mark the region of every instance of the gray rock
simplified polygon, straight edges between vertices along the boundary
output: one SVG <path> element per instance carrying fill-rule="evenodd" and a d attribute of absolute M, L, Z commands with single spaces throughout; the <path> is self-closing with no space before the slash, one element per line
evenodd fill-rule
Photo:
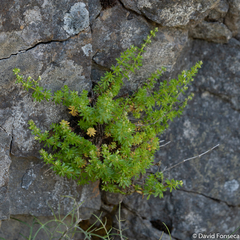
<path fill-rule="evenodd" d="M 217 12 L 214 8 L 213 10 L 211 10 L 209 14 L 205 20 L 212 22 L 219 22 L 223 23 L 224 19 L 221 14 L 222 13 Z"/>
<path fill-rule="evenodd" d="M 69 195 L 76 197 L 78 201 L 84 201 L 81 210 L 83 218 L 89 218 L 92 212 L 100 207 L 100 196 L 98 192 L 98 184 L 94 184 L 83 187 L 76 186 L 75 182 L 51 175 L 45 176 L 42 162 L 38 159 L 41 146 L 35 141 L 28 128 L 28 120 L 33 119 L 40 128 L 46 130 L 52 122 L 58 122 L 63 118 L 67 119 L 70 117 L 65 108 L 51 103 L 42 103 L 34 102 L 30 94 L 14 84 L 16 80 L 11 69 L 16 67 L 20 68 L 23 75 L 31 76 L 35 79 L 42 77 L 40 85 L 53 91 L 59 90 L 65 83 L 73 90 L 81 91 L 90 88 L 91 60 L 92 53 L 91 44 L 91 31 L 88 25 L 89 18 L 86 2 L 82 1 L 77 4 L 73 1 L 66 3 L 58 1 L 55 6 L 47 1 L 37 2 L 32 1 L 28 4 L 21 2 L 11 3 L 11 1 L 5 4 L 1 13 L 3 24 L 1 25 L 3 46 L 0 61 L 1 70 L 0 79 L 0 87 L 1 91 L 0 98 L 0 127 L 1 133 L 0 140 L 1 148 L 0 193 L 0 219 L 7 219 L 12 215 L 23 214 L 27 215 L 31 213 L 38 216 L 48 216 L 52 213 L 46 202 L 51 201 L 55 210 L 61 195 Z M 72 15 L 73 21 L 69 26 L 68 31 L 75 27 L 75 32 L 67 33 L 64 29 L 64 17 Z M 13 37 L 17 47 L 9 39 L 6 43 L 5 37 L 14 36 L 21 33 L 21 39 L 24 43 L 24 47 L 18 42 L 19 38 Z M 63 207 L 62 214 L 66 214 L 70 207 L 70 201 L 62 200 Z M 83 21 L 75 21 L 78 16 L 76 10 L 81 7 L 80 15 L 83 16 Z M 51 30 L 48 35 L 44 35 L 42 31 L 48 31 L 58 21 L 59 25 Z M 11 21 L 12 25 L 7 23 L 13 16 L 20 21 Z M 12 159 L 11 174 L 8 169 Z M 5 9 L 10 8 L 10 15 Z M 21 24 L 27 24 L 22 29 Z M 17 157 L 28 157 L 27 159 Z"/>
<path fill-rule="evenodd" d="M 93 59 L 94 63 L 92 69 L 92 80 L 99 80 L 100 78 L 111 66 L 116 64 L 116 58 L 119 57 L 121 52 L 125 50 L 132 45 L 140 46 L 143 41 L 143 38 L 146 38 L 150 30 L 150 27 L 146 20 L 139 16 L 126 10 L 119 4 L 116 4 L 113 8 L 109 8 L 103 11 L 100 15 L 94 22 L 92 26 L 92 32 L 94 36 L 93 43 Z"/>
<path fill-rule="evenodd" d="M 171 231 L 172 226 L 171 218 L 169 217 L 172 209 L 169 203 L 170 199 L 170 197 L 169 193 L 166 193 L 164 199 L 162 199 L 151 197 L 148 201 L 146 197 L 144 197 L 136 193 L 134 194 L 126 197 L 123 202 L 123 206 L 131 212 L 134 212 L 138 214 L 142 219 L 145 219 L 149 221 L 149 222 L 159 220 L 167 225 L 170 231 Z"/>
<path fill-rule="evenodd" d="M 237 172 L 238 158 L 238 148 L 239 140 L 236 136 L 239 128 L 239 123 L 235 120 L 239 118 L 239 113 L 231 108 L 230 104 L 220 100 L 217 96 L 212 96 L 209 92 L 205 91 L 200 94 L 196 92 L 195 101 L 190 104 L 183 118 L 175 120 L 175 126 L 170 126 L 171 131 L 167 135 L 165 140 L 173 142 L 162 149 L 156 157 L 156 161 L 161 161 L 162 169 L 170 167 L 190 157 L 197 156 L 220 143 L 219 148 L 201 158 L 197 158 L 180 165 L 165 173 L 166 178 L 183 180 L 185 190 L 201 194 L 217 200 L 226 202 L 227 204 L 235 206 L 239 205 L 238 189 L 240 180 Z M 170 150 L 174 147 L 175 151 L 170 153 Z M 228 189 L 229 184 L 234 186 Z"/>
<path fill-rule="evenodd" d="M 169 236 L 169 235 L 165 233 L 161 230 L 159 230 L 152 225 L 150 221 L 145 219 L 141 218 L 141 216 L 138 216 L 133 212 L 128 211 L 127 209 L 123 207 L 120 215 L 121 219 L 125 219 L 121 223 L 121 227 L 123 230 L 123 235 L 128 237 L 129 240 L 136 240 L 134 239 L 143 240 L 147 240 L 145 239 L 152 240 L 160 240 L 158 239 L 164 240 L 168 240 L 172 239 L 175 240 L 175 238 Z M 114 227 L 119 230 L 119 223 L 120 222 L 116 221 L 114 223 Z M 116 240 L 121 239 L 118 237 L 116 237 Z"/>
<path fill-rule="evenodd" d="M 9 218 L 9 201 L 8 197 L 9 195 L 8 191 L 9 173 L 9 168 L 12 161 L 11 160 L 9 155 L 10 151 L 10 147 L 12 139 L 12 136 L 5 131 L 1 126 L 0 129 L 0 219 L 5 219 Z"/>
<path fill-rule="evenodd" d="M 191 157 L 196 156 L 219 144 L 221 145 L 213 151 L 199 158 L 193 159 L 177 166 L 164 173 L 166 178 L 173 178 L 183 180 L 184 185 L 179 196 L 179 191 L 173 193 L 172 201 L 170 208 L 174 229 L 173 236 L 179 239 L 191 239 L 190 236 L 197 231 L 205 233 L 220 231 L 216 226 L 221 226 L 222 232 L 228 234 L 236 225 L 237 219 L 236 214 L 239 210 L 239 183 L 240 181 L 238 173 L 239 157 L 239 107 L 238 98 L 240 89 L 238 84 L 239 80 L 238 72 L 239 58 L 238 54 L 239 50 L 239 44 L 235 41 L 230 41 L 228 45 L 223 45 L 204 42 L 206 41 L 193 41 L 193 47 L 191 50 L 190 58 L 185 58 L 185 61 L 194 63 L 199 60 L 203 61 L 203 66 L 196 77 L 192 90 L 195 92 L 195 97 L 189 104 L 183 117 L 175 120 L 174 124 L 170 124 L 170 130 L 161 138 L 172 143 L 160 149 L 156 156 L 156 161 L 161 161 L 161 169 L 169 168 L 182 161 Z M 193 195 L 203 200 L 197 200 L 190 204 L 183 196 L 188 194 L 185 192 L 189 192 L 189 202 Z M 195 209 L 191 219 L 187 217 L 189 212 L 193 208 Z M 196 206 L 197 202 L 211 201 L 212 203 L 202 203 Z M 222 212 L 226 217 L 221 217 Z M 174 208 L 180 208 L 176 212 Z M 223 221 L 227 223 L 223 227 Z M 177 220 L 178 224 L 173 223 Z M 219 209 L 216 207 L 219 203 Z"/>
<path fill-rule="evenodd" d="M 21 236 L 23 235 L 27 237 L 30 237 L 30 227 L 29 227 L 23 223 L 25 223 L 32 227 L 34 219 L 33 216 L 14 215 L 13 218 L 15 218 L 16 219 L 11 219 L 7 221 L 2 221 L 2 227 L 0 224 L 0 237 L 9 240 L 16 239 L 20 240 L 25 239 Z M 46 224 L 46 226 L 50 228 L 52 231 L 50 232 L 55 239 L 60 239 L 61 235 L 56 231 L 62 231 L 62 232 L 66 231 L 66 226 L 71 227 L 69 226 L 73 226 L 71 217 L 69 215 L 69 217 L 65 219 L 64 224 L 59 225 L 58 227 L 59 222 L 54 222 L 54 217 L 37 217 L 37 221 L 38 219 L 42 224 Z M 31 237 L 35 236 L 36 240 L 50 239 L 48 234 L 42 229 L 43 230 L 38 231 L 41 226 L 42 225 L 36 224 L 33 226 L 32 233 Z M 76 233 L 74 236 L 75 239 L 81 239 L 82 235 Z M 63 219 L 65 216 L 60 215 L 60 219 Z M 52 234 L 54 229 L 56 229 L 55 234 Z M 71 230 L 67 236 L 71 236 Z M 17 221 L 19 220 L 22 221 L 22 222 Z M 57 216 L 58 218 L 59 220 L 59 216 Z"/>
<path fill-rule="evenodd" d="M 139 46 L 142 42 L 143 38 L 147 36 L 150 30 L 150 27 L 146 20 L 139 16 L 126 10 L 119 4 L 118 4 L 112 8 L 109 8 L 101 12 L 100 16 L 96 20 L 92 26 L 92 34 L 94 35 L 93 44 L 93 61 L 99 65 L 109 68 L 116 63 L 116 59 L 120 54 L 124 50 L 125 50 L 133 44 Z"/>
<path fill-rule="evenodd" d="M 240 2 L 237 0 L 229 0 L 229 10 L 227 14 L 225 19 L 225 23 L 232 32 L 233 33 L 233 37 L 237 38 L 239 41 L 240 37 Z"/>
<path fill-rule="evenodd" d="M 89 25 L 89 13 L 87 9 L 86 8 L 86 4 L 82 2 L 77 2 L 79 3 L 76 3 L 71 7 L 70 12 L 65 14 L 64 19 L 64 24 L 63 29 L 71 36 L 75 35 L 87 28 Z"/>
<path fill-rule="evenodd" d="M 185 1 L 180 0 L 176 1 L 168 1 L 146 0 L 134 0 L 136 1 L 128 0 L 122 0 L 125 7 L 130 9 L 138 13 L 140 12 L 146 16 L 149 19 L 163 26 L 174 27 L 185 27 L 188 25 L 192 25 L 196 24 L 208 15 L 209 11 L 217 6 L 220 0 L 201 0 L 193 1 L 189 0 Z"/>
<path fill-rule="evenodd" d="M 146 48 L 146 52 L 143 55 L 143 67 L 134 74 L 130 74 L 131 88 L 135 89 L 137 85 L 137 87 L 150 76 L 150 74 L 154 72 L 158 69 L 160 69 L 164 66 L 167 70 L 167 73 L 165 73 L 165 77 L 167 77 L 168 73 L 172 71 L 176 63 L 178 58 L 182 53 L 188 42 L 188 33 L 186 30 L 171 28 L 159 28 L 155 38 L 153 39 L 151 44 Z"/>
<path fill-rule="evenodd" d="M 221 15 L 224 17 L 227 13 L 229 9 L 229 4 L 227 0 L 220 0 L 215 9 L 216 11 L 224 15 Z"/>
<path fill-rule="evenodd" d="M 20 156 L 39 156 L 38 153 L 39 146 L 36 142 L 28 129 L 28 121 L 31 119 L 35 120 L 37 125 L 44 129 L 48 129 L 51 123 L 60 121 L 63 117 L 68 118 L 70 117 L 65 108 L 58 106 L 51 102 L 42 102 L 44 103 L 33 102 L 31 95 L 15 85 L 16 80 L 11 70 L 16 67 L 20 68 L 23 75 L 29 75 L 36 79 L 41 75 L 41 85 L 45 88 L 55 91 L 66 85 L 75 90 L 80 92 L 84 89 L 89 89 L 91 85 L 90 79 L 91 67 L 91 34 L 89 28 L 76 37 L 65 42 L 55 42 L 47 44 L 41 44 L 23 53 L 15 55 L 8 59 L 0 60 L 0 65 L 2 70 L 1 77 L 1 94 L 0 98 L 4 101 L 10 95 L 7 102 L 1 107 L 2 115 L 0 118 L 0 123 L 9 133 L 13 132 L 13 145 L 11 151 L 12 154 Z"/>
<path fill-rule="evenodd" d="M 106 69 L 117 63 L 116 62 L 116 58 L 120 56 L 120 53 L 132 45 L 140 46 L 143 42 L 143 38 L 146 38 L 151 28 L 147 22 L 141 17 L 125 10 L 119 5 L 115 6 L 115 7 L 108 9 L 101 13 L 99 18 L 94 23 L 92 27 L 93 35 L 95 36 L 93 40 L 93 59 L 95 63 Z M 126 83 L 125 88 L 134 91 L 144 79 L 148 78 L 152 72 L 164 66 L 170 71 L 179 55 L 188 41 L 188 32 L 185 30 L 170 28 L 160 28 L 152 42 L 146 49 L 146 51 L 143 55 L 144 59 L 143 64 L 144 67 L 136 72 L 136 74 L 129 74 L 130 81 Z M 104 69 L 93 68 L 92 75 L 93 79 L 98 80 Z"/>
<path fill-rule="evenodd" d="M 174 208 L 173 212 L 174 216 L 173 221 L 173 227 L 172 236 L 178 239 L 190 240 L 193 239 L 201 239 L 203 235 L 212 235 L 212 238 L 220 238 L 220 235 L 225 235 L 230 234 L 236 230 L 239 226 L 239 217 L 240 209 L 235 207 L 235 208 L 229 207 L 226 203 L 213 200 L 205 197 L 198 194 L 177 191 L 173 193 L 173 202 Z M 177 229 L 183 229 L 180 231 Z M 236 231 L 235 234 L 239 234 Z"/>
<path fill-rule="evenodd" d="M 240 49 L 240 44 L 237 40 L 231 39 L 228 45 L 223 45 L 211 43 L 208 43 L 204 41 L 194 41 L 192 51 L 191 58 L 192 64 L 199 60 L 203 60 L 204 64 L 198 75 L 194 84 L 203 91 L 207 91 L 213 95 L 220 98 L 218 100 L 224 100 L 224 103 L 230 102 L 232 110 L 239 110 L 240 102 L 239 95 L 240 91 L 239 86 L 240 76 L 239 67 L 240 58 L 238 53 Z"/>
<path fill-rule="evenodd" d="M 229 9 L 229 5 L 227 1 L 228 0 L 220 0 L 219 4 L 212 10 L 210 12 L 207 18 L 207 19 L 211 21 L 215 21 L 222 22 L 223 24 L 224 18 L 226 15 Z"/>
<path fill-rule="evenodd" d="M 53 172 L 41 161 L 35 158 L 21 158 L 13 157 L 10 169 L 10 176 L 8 188 L 10 207 L 10 215 L 25 215 L 27 216 L 31 214 L 35 216 L 52 216 L 52 211 L 58 212 L 58 204 L 60 203 L 61 207 L 60 214 L 64 216 L 72 210 L 73 206 L 73 199 L 63 196 L 68 196 L 74 198 L 77 203 L 80 204 L 80 213 L 82 219 L 88 219 L 94 210 L 100 209 L 101 203 L 100 194 L 98 188 L 99 183 L 97 182 L 82 186 L 78 186 L 75 181 L 65 179 L 58 176 Z"/>
<path fill-rule="evenodd" d="M 79 1 L 77 4 L 75 0 L 66 1 L 62 0 L 53 2 L 47 1 L 28 0 L 26 1 L 17 1 L 9 0 L 0 10 L 0 17 L 1 21 L 0 28 L 0 42 L 1 46 L 0 53 L 0 59 L 9 57 L 13 54 L 16 54 L 20 51 L 22 51 L 34 46 L 40 42 L 47 42 L 55 40 L 58 41 L 62 41 L 67 39 L 71 36 L 77 34 L 88 26 L 89 20 L 86 0 Z M 79 13 L 76 12 L 80 9 Z"/>
<path fill-rule="evenodd" d="M 207 41 L 210 41 L 218 43 L 226 43 L 230 40 L 232 36 L 232 32 L 227 28 L 227 26 L 222 23 L 216 22 L 211 22 L 203 21 L 190 31 L 190 36 L 197 39 L 203 39 Z"/>
<path fill-rule="evenodd" d="M 137 0 L 131 0 L 133 1 L 125 0 L 121 0 L 122 4 L 123 2 L 124 7 L 133 11 L 139 14 L 141 14 L 141 11 L 138 9 L 137 4 Z"/>
<path fill-rule="evenodd" d="M 91 25 L 93 22 L 100 13 L 100 12 L 102 8 L 101 4 L 99 0 L 92 0 L 87 4 L 89 4 L 88 9 L 89 7 L 89 19 Z"/>
<path fill-rule="evenodd" d="M 107 192 L 103 191 L 102 194 L 102 198 L 104 202 L 108 205 L 117 205 L 123 201 L 125 197 L 124 195 L 120 194 Z"/>

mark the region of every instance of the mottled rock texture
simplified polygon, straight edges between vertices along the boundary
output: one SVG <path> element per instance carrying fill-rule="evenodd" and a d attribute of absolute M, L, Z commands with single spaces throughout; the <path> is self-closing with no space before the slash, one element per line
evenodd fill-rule
<path fill-rule="evenodd" d="M 0 63 L 1 69 L 0 86 L 1 90 L 0 99 L 1 110 L 0 125 L 1 136 L 0 141 L 1 148 L 0 171 L 0 219 L 9 219 L 10 215 L 23 215 L 48 216 L 53 215 L 47 203 L 55 210 L 60 200 L 63 205 L 62 215 L 67 214 L 72 207 L 68 200 L 60 198 L 63 194 L 75 197 L 78 202 L 85 201 L 81 208 L 83 220 L 89 218 L 94 210 L 99 209 L 101 204 L 98 183 L 85 186 L 77 186 L 75 182 L 57 177 L 45 167 L 39 157 L 40 145 L 36 143 L 28 128 L 28 121 L 33 118 L 42 129 L 49 128 L 50 122 L 57 122 L 64 118 L 70 118 L 65 108 L 48 103 L 41 104 L 33 101 L 30 94 L 22 90 L 15 84 L 16 80 L 11 72 L 14 66 L 20 68 L 23 75 L 30 75 L 36 79 L 39 75 L 43 78 L 40 85 L 55 92 L 66 84 L 71 88 L 80 92 L 84 89 L 90 90 L 91 86 L 90 74 L 91 74 L 92 37 L 89 25 L 88 1 L 57 1 L 53 2 L 47 1 L 9 1 L 0 8 L 1 22 L 1 38 Z M 1 231 L 8 231 L 3 222 Z"/>
<path fill-rule="evenodd" d="M 134 13 L 130 13 L 119 4 L 102 12 L 98 18 L 97 18 L 92 27 L 93 41 L 93 60 L 97 65 L 97 67 L 92 69 L 92 78 L 97 81 L 101 75 L 101 71 L 97 70 L 101 67 L 107 69 L 111 67 L 111 65 L 116 64 L 116 59 L 120 54 L 124 50 L 132 45 L 140 46 L 142 42 L 143 38 L 147 36 L 149 32 L 153 27 L 143 18 Z M 143 62 L 144 68 L 138 71 L 136 76 L 130 75 L 130 81 L 125 83 L 128 89 L 135 90 L 141 82 L 148 78 L 152 72 L 165 65 L 170 72 L 178 57 L 188 41 L 188 31 L 181 29 L 161 28 L 152 42 L 151 46 L 147 47 L 144 55 L 144 60 Z"/>
<path fill-rule="evenodd" d="M 193 29 L 192 30 L 190 34 L 193 38 L 202 39 L 218 43 L 227 43 L 232 36 L 232 32 L 227 28 L 227 26 L 222 23 L 218 22 L 210 22 L 204 21 L 199 24 Z"/>
<path fill-rule="evenodd" d="M 171 233 L 173 239 L 184 240 L 193 239 L 193 234 L 208 234 L 212 233 L 229 234 L 239 227 L 240 217 L 239 173 L 240 139 L 239 135 L 240 123 L 240 44 L 239 39 L 240 5 L 238 0 L 177 0 L 173 1 L 137 0 L 102 1 L 98 0 L 60 0 L 54 1 L 42 0 L 1 1 L 0 14 L 0 174 L 0 217 L 1 223 L 0 236 L 9 239 L 19 239 L 20 223 L 9 220 L 12 215 L 30 223 L 30 213 L 44 220 L 51 218 L 51 211 L 47 203 L 56 211 L 59 201 L 62 207 L 60 214 L 65 216 L 72 207 L 72 203 L 61 195 L 73 196 L 79 202 L 84 202 L 80 210 L 83 219 L 89 219 L 93 212 L 101 212 L 114 218 L 114 207 L 122 200 L 121 207 L 122 227 L 129 229 L 124 232 L 129 239 L 159 239 L 164 230 L 163 240 L 170 239 L 163 221 Z M 162 144 L 172 141 L 157 151 L 155 161 L 161 162 L 161 166 L 151 167 L 151 171 L 165 170 L 165 177 L 182 180 L 185 184 L 181 189 L 171 193 L 167 192 L 164 199 L 152 198 L 148 201 L 140 195 L 135 194 L 125 197 L 119 195 L 100 192 L 98 182 L 79 187 L 75 182 L 55 176 L 41 160 L 38 152 L 41 147 L 34 139 L 28 128 L 28 121 L 32 118 L 41 129 L 48 129 L 50 124 L 70 117 L 65 108 L 48 103 L 34 102 L 30 95 L 16 85 L 11 69 L 18 67 L 23 75 L 42 78 L 40 85 L 55 92 L 66 84 L 71 88 L 80 92 L 84 89 L 91 90 L 92 86 L 112 65 L 116 64 L 115 57 L 132 45 L 140 46 L 149 31 L 156 27 L 160 30 L 144 54 L 143 68 L 134 75 L 130 75 L 130 81 L 126 82 L 125 91 L 133 91 L 156 69 L 164 66 L 168 69 L 163 78 L 177 77 L 181 70 L 188 69 L 198 61 L 202 59 L 203 65 L 190 89 L 195 95 L 182 116 L 170 124 L 170 128 L 161 136 Z M 218 144 L 220 146 L 204 156 L 190 160 L 171 169 L 167 169 L 183 160 L 203 153 Z M 118 228 L 117 220 L 113 220 L 113 226 Z M 26 229 L 21 232 L 27 234 Z"/>
<path fill-rule="evenodd" d="M 232 32 L 234 37 L 238 39 L 239 41 L 240 37 L 240 2 L 237 0 L 229 0 L 229 10 L 227 14 L 225 19 L 225 23 Z"/>
<path fill-rule="evenodd" d="M 185 27 L 192 24 L 195 24 L 200 21 L 208 14 L 210 10 L 218 6 L 220 0 L 185 0 L 187 1 L 180 0 L 172 1 L 166 0 L 162 1 L 154 0 L 121 0 L 126 7 L 138 13 L 141 13 L 149 19 L 163 26 L 172 27 Z"/>

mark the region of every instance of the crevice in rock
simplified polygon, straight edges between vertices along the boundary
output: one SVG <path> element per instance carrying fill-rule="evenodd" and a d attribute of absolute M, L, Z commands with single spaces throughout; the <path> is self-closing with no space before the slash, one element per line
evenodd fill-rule
<path fill-rule="evenodd" d="M 102 75 L 103 77 L 104 75 L 107 71 L 111 71 L 112 70 L 108 68 L 96 63 L 93 58 L 94 56 L 92 57 L 91 74 L 91 78 L 90 76 L 92 83 L 92 90 L 94 87 L 99 81 Z"/>
<path fill-rule="evenodd" d="M 91 33 L 92 37 L 93 35 L 93 31 L 92 26 L 93 26 L 95 21 L 99 18 L 101 13 L 103 9 L 102 7 L 101 9 L 97 15 L 96 14 L 95 19 L 94 17 L 89 25 Z"/>
<path fill-rule="evenodd" d="M 32 46 L 26 49 L 18 51 L 17 53 L 14 53 L 7 57 L 3 58 L 0 59 L 0 61 L 9 59 L 13 56 L 15 56 L 21 53 L 24 53 L 29 51 L 30 50 L 31 50 L 40 45 L 45 45 L 50 44 L 56 42 L 65 42 L 72 38 L 76 37 L 77 35 L 81 34 L 82 30 L 81 32 L 73 36 L 71 36 L 65 39 L 58 39 L 46 41 L 39 42 Z"/>
<path fill-rule="evenodd" d="M 0 129 L 7 133 L 9 135 L 13 135 L 11 133 L 7 132 L 6 128 L 5 130 L 1 125 L 0 128 Z"/>
<path fill-rule="evenodd" d="M 10 143 L 9 150 L 9 155 L 11 155 L 12 148 L 13 142 L 13 133 L 12 136 Z"/>
<path fill-rule="evenodd" d="M 94 65 L 94 67 L 95 67 L 102 71 L 111 71 L 111 69 L 103 66 L 97 63 L 96 62 L 93 58 L 96 54 L 92 57 L 92 65 Z"/>
<path fill-rule="evenodd" d="M 133 209 L 128 206 L 123 202 L 122 203 L 122 207 L 124 207 L 125 208 L 133 214 L 139 217 L 140 220 L 143 220 L 143 217 L 137 212 Z"/>
<path fill-rule="evenodd" d="M 101 10 L 97 16 L 96 16 L 94 20 L 98 19 L 99 18 L 101 13 L 103 9 L 101 9 Z"/>
<path fill-rule="evenodd" d="M 105 9 L 110 8 L 116 5 L 117 4 L 117 0 L 100 0 L 100 2 L 104 10 Z"/>
<path fill-rule="evenodd" d="M 172 226 L 170 225 L 166 225 L 168 224 L 164 225 L 163 222 L 159 219 L 154 220 L 150 221 L 153 227 L 159 230 L 160 231 L 162 231 L 166 233 L 167 234 L 169 234 L 170 231 L 171 234 L 172 230 Z M 169 229 L 169 232 L 168 231 Z"/>
<path fill-rule="evenodd" d="M 233 40 L 235 44 L 238 44 L 236 45 L 240 46 L 240 39 L 238 39 L 234 37 L 232 37 L 231 40 Z"/>
<path fill-rule="evenodd" d="M 240 205 L 232 205 L 225 201 L 215 198 L 211 197 L 199 192 L 186 190 L 187 189 L 178 189 L 178 191 L 180 191 L 190 193 L 197 194 L 207 198 L 214 201 L 219 203 L 223 203 L 227 205 L 229 208 L 233 208 L 237 207 L 240 208 Z"/>
<path fill-rule="evenodd" d="M 143 14 L 142 13 L 140 14 L 129 8 L 125 7 L 125 5 L 121 2 L 123 1 L 119 0 L 119 2 L 123 8 L 131 13 L 136 15 L 139 16 L 140 16 L 146 20 L 146 22 L 152 26 L 157 27 L 161 27 L 163 26 L 153 21 L 148 18 Z"/>
<path fill-rule="evenodd" d="M 133 214 L 137 216 L 145 227 L 148 228 L 150 228 L 145 224 L 144 220 L 146 219 L 143 217 L 136 211 L 125 204 L 124 203 L 123 201 L 121 204 L 123 208 L 127 209 L 129 211 Z M 149 221 L 151 224 L 153 223 Z M 157 227 L 156 229 L 158 229 Z"/>
<path fill-rule="evenodd" d="M 99 67 L 103 68 L 105 67 L 97 63 L 94 59 L 94 58 L 98 52 L 98 49 L 92 57 L 92 64 L 98 65 Z"/>
<path fill-rule="evenodd" d="M 52 40 L 44 42 L 39 42 L 32 46 L 26 49 L 22 50 L 21 50 L 16 53 L 11 54 L 10 56 L 5 58 L 1 58 L 0 61 L 9 59 L 13 56 L 15 56 L 21 53 L 24 53 L 35 48 L 36 47 L 43 44 L 49 44 L 55 42 L 63 42 L 69 40 L 71 37 L 68 38 L 63 40 Z"/>
<path fill-rule="evenodd" d="M 119 0 L 119 2 L 123 8 L 130 12 L 140 16 L 143 14 L 140 14 L 129 8 L 125 7 L 125 5 L 123 4 L 121 0 Z"/>

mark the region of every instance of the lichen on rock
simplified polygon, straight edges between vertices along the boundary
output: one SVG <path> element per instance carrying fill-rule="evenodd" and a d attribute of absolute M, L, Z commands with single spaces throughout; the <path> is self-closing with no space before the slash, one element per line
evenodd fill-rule
<path fill-rule="evenodd" d="M 89 25 L 89 13 L 87 9 L 86 8 L 86 4 L 82 2 L 77 2 L 79 3 L 76 3 L 71 7 L 70 12 L 65 14 L 64 19 L 64 25 L 63 27 L 66 32 L 70 35 L 75 35 L 87 28 Z"/>

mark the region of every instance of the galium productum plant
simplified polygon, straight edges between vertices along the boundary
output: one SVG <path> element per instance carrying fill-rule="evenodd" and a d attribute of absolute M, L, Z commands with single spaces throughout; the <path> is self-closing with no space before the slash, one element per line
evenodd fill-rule
<path fill-rule="evenodd" d="M 159 172 L 147 176 L 141 184 L 137 184 L 138 180 L 145 176 L 146 172 L 154 163 L 154 154 L 159 148 L 159 136 L 168 127 L 169 121 L 181 115 L 188 101 L 192 98 L 193 94 L 186 94 L 187 87 L 203 63 L 199 62 L 188 71 L 184 71 L 175 79 L 162 81 L 158 90 L 154 92 L 154 87 L 161 75 L 166 69 L 157 70 L 131 95 L 123 97 L 118 95 L 125 78 L 129 79 L 129 74 L 134 72 L 141 67 L 146 45 L 151 43 L 151 38 L 155 36 L 158 29 L 152 30 L 140 48 L 133 46 L 122 53 L 115 66 L 111 66 L 111 71 L 106 72 L 94 89 L 92 95 L 84 89 L 80 94 L 76 91 L 72 91 L 66 86 L 52 94 L 50 90 L 44 90 L 39 83 L 40 78 L 36 81 L 29 77 L 25 80 L 23 76 L 19 75 L 20 70 L 15 68 L 14 72 L 17 79 L 17 83 L 21 83 L 25 90 L 31 90 L 34 100 L 39 101 L 45 100 L 61 104 L 67 107 L 72 118 L 70 122 L 66 120 L 51 125 L 51 131 L 42 132 L 31 119 L 29 122 L 30 128 L 38 141 L 43 143 L 52 151 L 40 150 L 41 156 L 46 164 L 51 165 L 51 169 L 58 175 L 76 180 L 78 184 L 86 184 L 90 181 L 101 180 L 101 188 L 106 191 L 125 194 L 137 192 L 150 197 L 151 195 L 163 197 L 163 192 L 168 189 L 172 190 L 181 185 L 182 181 L 164 179 L 163 174 Z"/>

